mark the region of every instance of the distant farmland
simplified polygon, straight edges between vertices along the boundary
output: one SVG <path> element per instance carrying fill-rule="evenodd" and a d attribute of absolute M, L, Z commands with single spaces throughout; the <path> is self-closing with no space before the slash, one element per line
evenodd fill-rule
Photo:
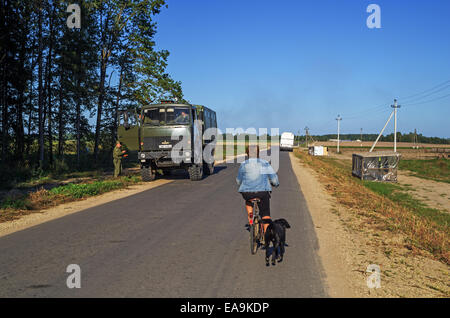
<path fill-rule="evenodd" d="M 340 141 L 340 147 L 361 147 L 361 143 L 363 147 L 371 147 L 374 141 L 365 141 L 361 142 L 353 141 Z M 415 145 L 417 145 L 421 148 L 450 148 L 450 144 L 433 144 L 419 143 Z M 397 148 L 408 148 L 412 149 L 414 143 L 410 142 L 397 142 Z M 377 143 L 376 148 L 385 147 L 393 148 L 393 142 L 381 142 L 381 141 Z M 331 146 L 336 146 L 338 142 L 332 141 L 328 141 L 324 142 L 317 142 L 314 144 L 318 145 Z"/>
<path fill-rule="evenodd" d="M 397 142 L 397 151 L 402 154 L 402 159 L 428 159 L 438 157 L 450 158 L 450 145 L 446 144 L 415 144 L 420 147 L 417 149 L 413 148 L 414 143 L 406 142 Z M 363 141 L 365 142 L 345 141 L 340 143 L 340 153 L 347 158 L 351 158 L 352 153 L 368 152 L 374 142 Z M 378 142 L 373 151 L 389 150 L 393 150 L 393 142 Z M 313 145 L 321 145 L 329 147 L 329 152 L 336 155 L 337 147 L 337 142 L 328 141 L 326 142 L 317 142 Z"/>

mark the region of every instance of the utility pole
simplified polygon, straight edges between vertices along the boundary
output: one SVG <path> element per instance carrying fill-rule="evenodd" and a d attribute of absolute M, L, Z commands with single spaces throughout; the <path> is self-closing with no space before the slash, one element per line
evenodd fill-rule
<path fill-rule="evenodd" d="M 420 148 L 418 146 L 417 131 L 415 128 L 414 133 L 414 141 L 413 148 L 418 148 L 416 149 Z"/>
<path fill-rule="evenodd" d="M 392 108 L 394 108 L 394 152 L 396 152 L 396 148 L 397 134 L 396 136 L 397 130 L 397 109 L 401 107 L 400 105 L 397 105 L 397 99 L 394 99 L 394 105 L 391 105 Z"/>
<path fill-rule="evenodd" d="M 338 117 L 336 119 L 338 124 L 338 128 L 337 143 L 337 153 L 341 152 L 340 151 L 340 147 L 339 149 L 340 143 L 340 139 L 339 141 L 340 135 L 340 122 L 342 119 L 338 113 Z"/>
<path fill-rule="evenodd" d="M 306 126 L 304 129 L 306 133 L 305 132 L 306 138 L 306 146 L 308 149 L 308 140 L 309 128 Z"/>
<path fill-rule="evenodd" d="M 360 128 L 360 136 L 361 148 L 362 146 L 362 132 L 363 128 Z"/>

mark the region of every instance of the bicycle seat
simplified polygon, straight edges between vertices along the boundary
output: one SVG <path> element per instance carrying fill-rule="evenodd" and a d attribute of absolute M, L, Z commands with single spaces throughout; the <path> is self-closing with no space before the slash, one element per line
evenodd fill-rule
<path fill-rule="evenodd" d="M 254 198 L 249 200 L 251 202 L 255 202 L 259 203 L 260 201 L 260 199 L 258 198 Z"/>

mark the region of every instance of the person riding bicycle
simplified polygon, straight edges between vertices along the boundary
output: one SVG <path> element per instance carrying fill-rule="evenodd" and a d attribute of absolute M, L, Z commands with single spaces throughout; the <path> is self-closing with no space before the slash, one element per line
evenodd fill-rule
<path fill-rule="evenodd" d="M 252 225 L 252 221 L 253 217 L 252 212 L 253 207 L 252 206 L 251 200 L 257 198 L 261 201 L 258 204 L 260 216 L 262 217 L 265 232 L 269 224 L 266 220 L 271 219 L 270 214 L 270 194 L 272 189 L 271 186 L 278 187 L 279 185 L 278 177 L 270 163 L 263 159 L 259 159 L 259 146 L 255 145 L 251 145 L 245 148 L 248 159 L 242 163 L 239 169 L 236 181 L 239 186 L 239 191 L 244 199 L 248 216 L 249 225 Z"/>

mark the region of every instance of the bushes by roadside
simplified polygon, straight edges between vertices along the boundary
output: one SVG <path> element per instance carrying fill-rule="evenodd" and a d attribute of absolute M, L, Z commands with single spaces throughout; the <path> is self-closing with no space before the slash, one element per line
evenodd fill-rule
<path fill-rule="evenodd" d="M 77 184 L 73 183 L 56 187 L 48 190 L 42 188 L 37 191 L 31 192 L 23 196 L 14 198 L 4 198 L 0 203 L 0 222 L 3 222 L 16 219 L 21 215 L 32 213 L 48 207 L 55 206 L 62 203 L 78 200 L 89 197 L 94 196 L 114 190 L 128 187 L 130 185 L 140 182 L 139 176 L 126 176 L 115 179 L 96 180 L 86 183 L 81 183 Z"/>
<path fill-rule="evenodd" d="M 56 180 L 63 180 L 69 178 L 84 176 L 91 176 L 96 175 L 113 170 L 113 162 L 110 148 L 100 152 L 96 161 L 92 152 L 83 152 L 78 161 L 75 153 L 67 153 L 60 157 L 55 156 L 51 165 L 47 165 L 41 168 L 36 160 L 31 160 L 4 162 L 0 165 L 0 189 L 12 189 L 12 188 L 33 186 L 48 182 L 52 182 Z M 124 168 L 134 167 L 137 163 L 137 154 L 134 152 L 129 152 L 129 157 L 121 162 Z M 37 156 L 30 156 L 31 159 Z"/>

